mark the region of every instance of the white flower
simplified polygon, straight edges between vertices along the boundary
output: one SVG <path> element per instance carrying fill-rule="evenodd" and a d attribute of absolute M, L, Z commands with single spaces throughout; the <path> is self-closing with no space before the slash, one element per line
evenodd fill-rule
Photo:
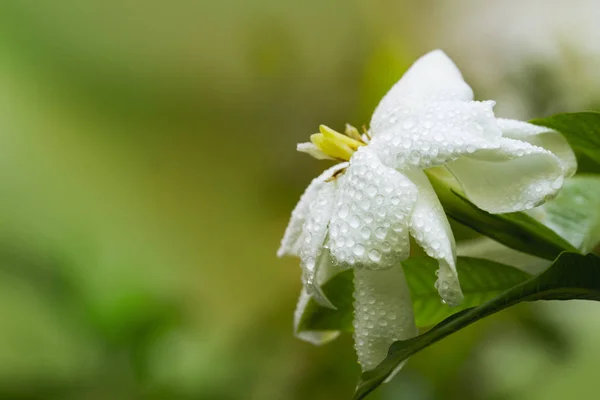
<path fill-rule="evenodd" d="M 300 255 L 305 287 L 297 311 L 297 319 L 310 295 L 325 305 L 333 307 L 320 290 L 320 285 L 339 269 L 355 267 L 355 344 L 360 364 L 364 370 L 373 368 L 384 358 L 391 342 L 417 335 L 409 292 L 400 263 L 410 255 L 409 236 L 413 237 L 428 255 L 439 261 L 437 288 L 443 300 L 450 305 L 460 304 L 462 295 L 455 267 L 456 257 L 454 240 L 447 218 L 423 170 L 432 167 L 444 166 L 456 177 L 467 197 L 479 207 L 492 213 L 505 213 L 533 208 L 556 194 L 566 176 L 573 174 L 576 167 L 575 156 L 560 134 L 524 122 L 494 118 L 492 101 L 473 102 L 473 93 L 452 61 L 442 51 L 436 50 L 419 59 L 381 101 L 372 117 L 369 131 L 361 135 L 352 127 L 347 127 L 345 136 L 322 125 L 321 133 L 311 136 L 311 143 L 298 144 L 298 149 L 321 159 L 333 159 L 342 161 L 311 182 L 293 212 L 277 255 Z M 334 337 L 335 332 L 302 332 L 303 339 L 318 343 Z"/>

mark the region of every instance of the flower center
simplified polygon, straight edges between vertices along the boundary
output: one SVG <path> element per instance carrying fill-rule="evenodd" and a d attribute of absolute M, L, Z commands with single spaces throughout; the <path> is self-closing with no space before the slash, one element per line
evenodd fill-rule
<path fill-rule="evenodd" d="M 367 133 L 363 134 L 366 138 L 362 136 L 356 128 L 348 124 L 347 123 L 344 135 L 324 125 L 319 126 L 320 133 L 316 133 L 310 136 L 311 142 L 321 151 L 326 155 L 334 159 L 345 161 L 349 160 L 353 154 L 358 148 L 367 144 L 369 138 Z"/>

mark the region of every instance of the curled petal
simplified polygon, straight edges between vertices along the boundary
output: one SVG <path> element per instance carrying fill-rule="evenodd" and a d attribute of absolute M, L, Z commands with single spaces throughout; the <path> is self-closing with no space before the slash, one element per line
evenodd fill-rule
<path fill-rule="evenodd" d="M 318 258 L 314 270 L 303 269 L 304 275 L 303 279 L 304 283 L 304 289 L 321 305 L 332 309 L 336 309 L 336 307 L 326 296 L 321 289 L 321 285 L 338 272 L 342 270 L 338 265 L 332 262 L 330 251 L 326 249 L 322 249 Z"/>
<path fill-rule="evenodd" d="M 373 138 L 369 146 L 380 158 L 385 165 L 401 170 L 416 168 L 422 169 L 441 165 L 481 149 L 489 149 L 498 148 L 501 137 L 501 133 L 493 113 L 494 102 L 490 101 L 480 102 L 446 102 L 432 103 L 421 107 L 416 105 L 407 106 L 405 116 L 396 124 Z"/>
<path fill-rule="evenodd" d="M 401 173 L 382 164 L 378 157 L 368 147 L 362 147 L 355 153 L 346 172 L 340 177 L 335 208 L 330 223 L 328 246 L 335 261 L 345 266 L 353 266 L 371 269 L 381 269 L 390 268 L 409 256 L 409 248 L 408 221 L 416 201 L 417 193 L 415 185 Z"/>
<path fill-rule="evenodd" d="M 377 107 L 372 117 L 370 125 L 374 136 L 395 126 L 402 116 L 405 110 L 404 105 L 411 104 L 447 101 L 473 101 L 473 91 L 464 80 L 459 70 L 450 58 L 440 50 L 435 50 L 425 55 L 416 61 L 413 65 L 383 98 Z"/>
<path fill-rule="evenodd" d="M 555 196 L 562 185 L 563 179 L 563 171 L 562 162 L 550 152 L 540 147 L 518 140 L 502 138 L 500 148 L 495 150 L 480 150 L 469 157 L 465 157 L 446 165 L 461 185 L 467 197 L 480 208 L 491 213 L 503 213 L 519 211 L 530 209 Z"/>
<path fill-rule="evenodd" d="M 339 336 L 340 331 L 298 331 L 299 324 L 305 308 L 311 297 L 305 288 L 303 288 L 300 295 L 294 314 L 294 330 L 295 336 L 302 340 L 315 345 L 321 345 L 330 342 Z"/>
<path fill-rule="evenodd" d="M 301 339 L 310 343 L 317 345 L 323 344 L 334 339 L 339 335 L 339 331 L 298 331 L 299 324 L 305 308 L 312 296 L 319 303 L 330 307 L 334 307 L 321 290 L 321 286 L 333 276 L 341 270 L 331 262 L 331 259 L 328 251 L 324 250 L 317 265 L 314 282 L 309 285 L 304 285 L 298 302 L 294 316 L 294 331 L 296 336 Z"/>
<path fill-rule="evenodd" d="M 497 121 L 504 137 L 525 141 L 531 144 L 545 149 L 551 152 L 561 160 L 564 170 L 564 174 L 565 178 L 570 177 L 576 172 L 577 166 L 577 162 L 575 154 L 563 135 L 548 128 L 535 125 L 526 122 L 515 120 L 498 118 Z"/>
<path fill-rule="evenodd" d="M 354 332 L 355 346 L 360 364 L 363 370 L 370 370 L 377 366 L 386 356 L 390 345 L 395 341 L 408 339 L 417 335 L 409 289 L 401 266 L 397 265 L 389 269 L 381 271 L 359 269 L 355 270 L 354 284 L 355 288 L 354 295 L 355 303 Z"/>
<path fill-rule="evenodd" d="M 302 238 L 300 248 L 300 256 L 304 282 L 308 289 L 316 287 L 316 274 L 323 264 L 331 263 L 327 254 L 323 251 L 329 223 L 332 213 L 336 196 L 337 180 L 329 182 L 324 182 L 323 186 L 317 193 L 314 199 L 310 202 L 307 217 L 302 228 Z M 324 300 L 319 296 L 315 296 L 315 300 Z M 325 306 L 330 306 L 330 303 L 323 301 Z"/>
<path fill-rule="evenodd" d="M 462 302 L 463 296 L 456 269 L 456 248 L 453 234 L 443 209 L 425 173 L 418 169 L 406 174 L 418 188 L 418 200 L 410 220 L 410 232 L 413 237 L 429 256 L 439 261 L 438 280 L 435 285 L 445 303 L 451 306 L 457 306 Z"/>
<path fill-rule="evenodd" d="M 285 255 L 299 256 L 302 234 L 302 229 L 308 215 L 311 202 L 317 198 L 319 192 L 326 184 L 326 180 L 332 177 L 334 173 L 346 167 L 349 163 L 340 163 L 326 170 L 318 177 L 311 182 L 300 199 L 292 213 L 291 217 L 281 242 L 277 255 L 281 257 Z"/>

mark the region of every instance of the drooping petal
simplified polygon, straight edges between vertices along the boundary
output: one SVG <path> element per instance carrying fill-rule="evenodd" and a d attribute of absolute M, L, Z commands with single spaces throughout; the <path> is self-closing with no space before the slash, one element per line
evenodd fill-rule
<path fill-rule="evenodd" d="M 290 221 L 283 236 L 280 247 L 277 253 L 279 257 L 286 255 L 298 256 L 300 248 L 302 235 L 302 229 L 308 215 L 311 202 L 316 198 L 319 192 L 323 187 L 328 179 L 336 172 L 348 166 L 348 163 L 340 163 L 326 170 L 318 177 L 311 182 L 300 199 L 292 213 Z"/>
<path fill-rule="evenodd" d="M 303 273 L 303 279 L 307 289 L 316 287 L 316 275 L 323 262 L 330 262 L 329 257 L 323 257 L 329 252 L 324 252 L 324 246 L 327 235 L 329 222 L 331 217 L 336 198 L 337 180 L 324 182 L 321 189 L 317 193 L 315 198 L 310 202 L 306 219 L 302 228 L 302 238 L 300 248 L 300 262 Z M 331 306 L 327 301 L 318 296 L 319 292 L 317 290 L 315 300 L 323 300 L 323 305 Z"/>
<path fill-rule="evenodd" d="M 497 121 L 504 137 L 521 140 L 550 151 L 560 159 L 563 165 L 565 178 L 571 177 L 576 172 L 577 166 L 577 162 L 575 154 L 563 135 L 548 128 L 535 125 L 521 121 L 508 119 L 498 118 Z"/>
<path fill-rule="evenodd" d="M 556 195 L 563 182 L 563 169 L 561 161 L 550 152 L 540 147 L 518 140 L 502 138 L 500 148 L 495 150 L 481 150 L 468 157 L 464 157 L 446 165 L 460 183 L 467 197 L 480 208 L 491 213 L 505 213 L 526 210 L 537 206 Z"/>
<path fill-rule="evenodd" d="M 413 237 L 429 256 L 439 261 L 438 279 L 435 285 L 444 302 L 451 306 L 459 305 L 464 300 L 456 269 L 456 251 L 454 237 L 447 218 L 437 196 L 424 172 L 420 170 L 414 170 L 406 174 L 418 188 L 418 199 L 410 220 L 410 232 Z"/>
<path fill-rule="evenodd" d="M 494 101 L 474 102 L 444 102 L 432 103 L 422 106 L 412 105 L 405 118 L 399 119 L 398 123 L 373 138 L 369 146 L 379 157 L 385 165 L 401 170 L 416 168 L 421 169 L 441 165 L 481 149 L 498 148 L 501 137 L 501 133 L 493 113 Z"/>
<path fill-rule="evenodd" d="M 324 248 L 318 257 L 317 261 L 313 270 L 304 269 L 303 283 L 306 290 L 318 303 L 325 307 L 336 309 L 336 307 L 326 296 L 321 289 L 321 285 L 334 275 L 343 269 L 337 264 L 333 263 L 330 251 L 328 249 Z"/>
<path fill-rule="evenodd" d="M 405 106 L 411 104 L 447 101 L 473 101 L 473 91 L 464 80 L 459 70 L 450 58 L 440 50 L 435 50 L 418 59 L 396 84 L 391 88 L 378 105 L 373 114 L 370 125 L 373 137 L 396 125 L 406 111 Z"/>
<path fill-rule="evenodd" d="M 397 264 L 409 255 L 408 221 L 417 197 L 417 191 L 415 185 L 401 173 L 382 164 L 378 157 L 367 147 L 362 147 L 354 154 L 345 173 L 338 179 L 339 183 L 335 209 L 330 222 L 328 246 L 335 261 L 345 266 L 352 266 L 373 269 L 385 269 Z"/>
<path fill-rule="evenodd" d="M 301 318 L 308 303 L 311 297 L 305 288 L 303 288 L 300 295 L 294 314 L 294 330 L 295 336 L 302 340 L 315 345 L 321 345 L 330 342 L 339 336 L 340 331 L 303 331 L 299 332 L 298 329 Z"/>
<path fill-rule="evenodd" d="M 354 307 L 355 311 L 354 324 L 354 338 L 358 359 L 363 371 L 372 369 L 384 359 L 387 354 L 389 347 L 394 341 L 408 339 L 417 335 L 417 329 L 415 323 L 409 289 L 401 266 L 397 265 L 389 269 L 374 271 L 359 268 L 355 270 L 354 285 Z"/>
<path fill-rule="evenodd" d="M 301 339 L 310 343 L 317 345 L 323 344 L 334 339 L 339 335 L 339 331 L 305 331 L 299 332 L 298 329 L 304 310 L 310 298 L 313 298 L 321 304 L 325 303 L 331 307 L 335 306 L 326 298 L 321 289 L 321 286 L 337 273 L 342 270 L 332 263 L 329 251 L 323 250 L 316 268 L 314 284 L 308 285 L 304 284 L 294 315 L 294 331 L 296 336 Z"/>

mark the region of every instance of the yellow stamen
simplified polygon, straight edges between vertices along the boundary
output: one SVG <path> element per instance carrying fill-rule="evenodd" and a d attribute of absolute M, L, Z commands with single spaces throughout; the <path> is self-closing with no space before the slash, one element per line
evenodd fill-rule
<path fill-rule="evenodd" d="M 345 135 L 338 132 L 324 125 L 319 126 L 320 133 L 313 134 L 310 138 L 312 144 L 303 143 L 298 145 L 298 150 L 309 154 L 318 159 L 333 159 L 341 161 L 348 161 L 359 147 L 367 145 L 357 129 L 350 125 L 346 125 Z"/>
<path fill-rule="evenodd" d="M 327 137 L 322 134 L 313 134 L 310 138 L 311 142 L 314 144 L 322 151 L 326 154 L 334 158 L 348 161 L 354 152 L 354 150 L 344 143 L 340 141 L 333 140 L 329 137 Z"/>
<path fill-rule="evenodd" d="M 362 127 L 364 134 L 368 139 L 369 140 L 373 139 L 372 138 L 370 132 L 367 130 L 366 125 L 363 125 Z"/>
<path fill-rule="evenodd" d="M 349 124 L 346 124 L 345 131 L 346 136 L 356 140 L 357 141 L 361 142 L 363 141 L 358 129 L 353 126 Z"/>
<path fill-rule="evenodd" d="M 350 137 L 344 135 L 324 125 L 320 125 L 319 129 L 322 134 L 326 137 L 333 141 L 342 143 L 356 151 L 359 147 L 364 145 L 363 141 L 356 140 Z"/>

